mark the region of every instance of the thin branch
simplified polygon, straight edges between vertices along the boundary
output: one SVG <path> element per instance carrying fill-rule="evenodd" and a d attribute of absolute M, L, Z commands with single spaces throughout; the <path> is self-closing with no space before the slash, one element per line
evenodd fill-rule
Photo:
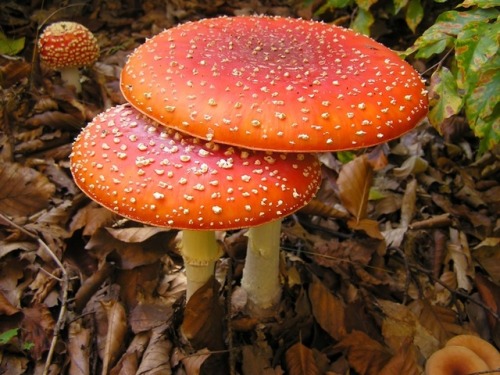
<path fill-rule="evenodd" d="M 43 375 L 47 375 L 54 355 L 60 331 L 61 331 L 64 325 L 66 316 L 68 295 L 69 283 L 69 279 L 68 274 L 64 266 L 57 256 L 41 238 L 36 234 L 17 224 L 1 212 L 0 214 L 0 218 L 13 227 L 19 230 L 26 235 L 36 240 L 41 247 L 46 251 L 62 272 L 62 277 L 60 281 L 62 290 L 61 303 L 61 307 L 57 321 L 55 326 L 51 343 L 47 356 L 43 373 Z"/>

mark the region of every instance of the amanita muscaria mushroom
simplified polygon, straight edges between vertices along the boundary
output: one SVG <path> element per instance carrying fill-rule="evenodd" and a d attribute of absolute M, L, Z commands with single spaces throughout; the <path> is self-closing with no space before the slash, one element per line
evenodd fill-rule
<path fill-rule="evenodd" d="M 52 69 L 60 71 L 62 80 L 68 84 L 75 87 L 77 93 L 81 92 L 81 88 L 79 68 L 92 65 L 98 59 L 100 50 L 96 39 L 91 31 L 79 23 L 66 21 L 60 21 L 52 24 L 45 28 L 39 39 L 38 44 L 39 55 L 42 62 Z"/>
<path fill-rule="evenodd" d="M 396 138 L 415 127 L 426 115 L 428 102 L 424 85 L 418 73 L 392 51 L 369 38 L 346 29 L 322 23 L 291 18 L 260 16 L 219 17 L 186 23 L 154 36 L 134 51 L 122 70 L 121 89 L 126 99 L 141 112 L 163 124 L 197 137 L 221 143 L 261 150 L 297 152 L 336 151 L 370 146 Z M 279 227 L 253 229 L 249 231 L 249 246 L 242 284 L 255 304 L 264 309 L 272 303 L 271 288 L 254 282 L 261 276 L 247 276 L 264 266 L 268 252 L 261 249 L 279 244 Z M 268 244 L 257 243 L 255 238 L 269 238 Z M 256 230 L 262 231 L 267 235 L 255 234 Z"/>
<path fill-rule="evenodd" d="M 134 51 L 125 65 L 121 77 L 121 91 L 129 102 L 141 112 L 163 124 L 200 138 L 254 149 L 295 152 L 336 151 L 365 147 L 391 140 L 412 129 L 426 116 L 428 102 L 425 87 L 418 73 L 394 52 L 371 39 L 347 29 L 323 23 L 289 18 L 261 16 L 240 16 L 209 19 L 187 23 L 164 31 L 148 40 Z"/>
<path fill-rule="evenodd" d="M 71 158 L 71 170 L 77 185 L 93 200 L 122 216 L 151 225 L 183 229 L 181 252 L 184 258 L 188 282 L 188 297 L 212 275 L 220 252 L 215 239 L 214 230 L 226 230 L 254 226 L 276 220 L 295 211 L 308 203 L 315 193 L 320 183 L 320 167 L 315 155 L 275 153 L 249 150 L 236 147 L 220 145 L 184 135 L 171 128 L 163 127 L 128 105 L 122 105 L 111 109 L 96 117 L 80 134 L 74 143 Z M 276 274 L 276 280 L 271 281 L 279 286 Z"/>
<path fill-rule="evenodd" d="M 476 336 L 463 334 L 456 336 L 447 341 L 443 348 L 433 353 L 427 360 L 425 370 L 425 375 L 466 375 L 474 373 L 480 373 L 492 371 L 500 371 L 500 354 L 496 348 L 488 342 Z"/>

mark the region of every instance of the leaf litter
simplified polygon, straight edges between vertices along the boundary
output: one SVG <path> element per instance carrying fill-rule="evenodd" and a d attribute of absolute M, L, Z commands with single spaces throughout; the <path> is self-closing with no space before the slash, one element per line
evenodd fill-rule
<path fill-rule="evenodd" d="M 134 18 L 122 4 L 106 0 L 101 8 L 83 18 L 97 35 L 104 53 L 97 66 L 85 70 L 81 97 L 64 86 L 56 73 L 41 70 L 31 55 L 36 33 L 25 28 L 47 18 L 48 10 L 33 9 L 23 4 L 15 14 L 4 4 L 0 5 L 15 22 L 3 26 L 10 41 L 27 40 L 23 50 L 16 58 L 0 56 L 0 127 L 0 351 L 0 372 L 11 374 L 47 373 L 56 374 L 200 374 L 328 374 L 422 374 L 424 361 L 450 337 L 460 333 L 475 333 L 499 345 L 500 265 L 499 177 L 500 155 L 498 148 L 476 158 L 477 140 L 460 131 L 455 142 L 440 137 L 427 123 L 391 144 L 345 155 L 323 154 L 324 183 L 315 201 L 283 222 L 282 239 L 281 279 L 284 289 L 282 301 L 274 315 L 260 322 L 242 309 L 244 298 L 239 287 L 246 243 L 245 230 L 219 234 L 225 251 L 213 279 L 184 304 L 185 279 L 175 231 L 148 227 L 123 219 L 91 202 L 73 185 L 67 164 L 73 138 L 97 112 L 124 101 L 118 89 L 119 72 L 128 54 L 148 37 L 176 23 L 205 16 L 253 12 L 311 17 L 311 8 L 295 6 L 286 9 L 278 1 L 251 9 L 245 1 L 221 8 L 191 1 L 181 6 L 171 5 L 170 17 L 155 1 L 143 2 L 143 16 Z M 66 8 L 50 20 L 82 14 L 77 6 Z M 23 12 L 31 17 L 15 18 Z"/>

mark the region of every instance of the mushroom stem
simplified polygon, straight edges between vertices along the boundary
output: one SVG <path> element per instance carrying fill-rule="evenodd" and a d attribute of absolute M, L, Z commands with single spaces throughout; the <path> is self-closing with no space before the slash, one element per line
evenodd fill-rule
<path fill-rule="evenodd" d="M 71 85 L 75 87 L 77 93 L 81 93 L 80 73 L 78 68 L 76 67 L 68 67 L 60 70 L 62 80 L 68 85 Z"/>
<path fill-rule="evenodd" d="M 215 231 L 205 231 L 183 230 L 182 235 L 182 239 L 180 245 L 181 254 L 183 258 L 186 271 L 187 285 L 187 300 L 213 276 L 215 271 L 215 264 L 221 254 L 220 248 L 216 240 Z"/>
<path fill-rule="evenodd" d="M 281 220 L 276 220 L 269 223 L 250 228 L 247 233 L 248 243 L 246 258 L 241 282 L 242 288 L 246 291 L 248 298 L 248 308 L 252 311 L 262 315 L 274 308 L 279 301 L 281 296 L 281 291 L 279 279 L 279 248 L 280 242 Z"/>

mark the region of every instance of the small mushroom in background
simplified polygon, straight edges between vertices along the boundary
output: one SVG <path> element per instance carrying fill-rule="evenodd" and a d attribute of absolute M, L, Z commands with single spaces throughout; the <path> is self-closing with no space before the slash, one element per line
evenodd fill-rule
<path fill-rule="evenodd" d="M 52 69 L 60 71 L 62 80 L 68 85 L 74 86 L 77 93 L 81 92 L 80 74 L 79 68 L 93 65 L 99 57 L 100 50 L 96 39 L 91 31 L 79 23 L 66 21 L 60 21 L 52 24 L 46 27 L 40 37 L 38 43 L 39 56 L 42 63 Z"/>
<path fill-rule="evenodd" d="M 148 40 L 131 54 L 121 73 L 121 89 L 124 96 L 135 108 L 164 125 L 194 136 L 220 143 L 260 150 L 297 153 L 328 152 L 368 147 L 394 139 L 411 130 L 426 117 L 428 109 L 427 91 L 420 75 L 394 52 L 371 39 L 347 29 L 314 21 L 281 17 L 257 16 L 218 17 L 187 23 L 164 31 Z M 279 301 L 280 289 L 275 287 L 279 276 L 276 254 L 279 250 L 279 222 L 251 228 L 248 233 L 249 243 L 241 286 L 247 291 L 250 306 L 263 311 L 271 309 Z"/>
<path fill-rule="evenodd" d="M 259 225 L 281 218 L 292 213 L 307 204 L 313 197 L 319 186 L 321 178 L 320 163 L 314 155 L 275 153 L 248 150 L 236 147 L 221 145 L 184 135 L 171 128 L 165 127 L 148 118 L 129 105 L 121 105 L 110 109 L 96 117 L 79 135 L 74 143 L 71 158 L 71 171 L 76 183 L 84 193 L 101 205 L 125 217 L 151 225 L 183 230 L 180 249 L 185 263 L 187 282 L 187 299 L 214 274 L 215 264 L 221 254 L 215 236 L 215 230 L 237 229 Z"/>
<path fill-rule="evenodd" d="M 466 375 L 474 373 L 486 373 L 500 371 L 500 354 L 496 348 L 488 342 L 478 337 L 471 335 L 459 335 L 449 339 L 443 348 L 433 353 L 427 360 L 425 370 L 425 375 L 447 375 L 451 374 L 458 375 Z"/>

